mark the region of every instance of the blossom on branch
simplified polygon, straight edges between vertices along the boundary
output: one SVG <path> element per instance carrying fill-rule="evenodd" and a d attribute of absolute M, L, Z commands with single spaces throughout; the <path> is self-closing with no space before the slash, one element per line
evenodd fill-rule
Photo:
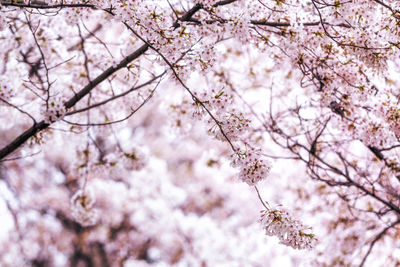
<path fill-rule="evenodd" d="M 292 247 L 296 249 L 313 249 L 317 241 L 314 234 L 305 232 L 310 228 L 305 227 L 301 222 L 291 217 L 288 212 L 282 210 L 276 209 L 266 209 L 261 212 L 261 216 L 260 221 L 265 231 L 267 236 L 275 236 L 279 238 L 281 244 L 287 245 Z"/>
<path fill-rule="evenodd" d="M 57 96 L 58 97 L 52 97 L 47 101 L 45 105 L 42 105 L 42 109 L 41 112 L 44 117 L 44 121 L 49 124 L 53 123 L 56 121 L 61 120 L 64 116 L 66 112 L 65 103 L 65 99 Z"/>
<path fill-rule="evenodd" d="M 7 101 L 12 95 L 13 91 L 8 82 L 3 79 L 0 79 L 0 98 Z M 1 21 L 0 23 L 1 25 Z"/>
<path fill-rule="evenodd" d="M 242 181 L 247 183 L 249 185 L 256 185 L 260 181 L 266 178 L 270 172 L 271 166 L 269 162 L 260 154 L 261 151 L 253 148 L 249 148 L 244 151 L 239 151 L 235 153 L 231 156 L 232 160 L 232 166 L 239 168 L 240 172 L 239 177 Z"/>

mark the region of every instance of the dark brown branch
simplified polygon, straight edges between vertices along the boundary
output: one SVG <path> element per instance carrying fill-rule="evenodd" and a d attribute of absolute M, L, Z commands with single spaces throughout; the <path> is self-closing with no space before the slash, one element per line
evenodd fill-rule
<path fill-rule="evenodd" d="M 254 25 L 266 26 L 275 27 L 288 27 L 292 25 L 288 22 L 274 22 L 262 20 L 250 20 L 250 23 Z M 300 23 L 304 26 L 317 26 L 321 25 L 321 21 L 316 21 L 314 22 L 308 22 Z M 340 27 L 350 28 L 351 26 L 342 23 L 340 24 L 330 24 L 325 22 L 323 23 L 329 26 Z"/>
<path fill-rule="evenodd" d="M 92 89 L 109 77 L 114 73 L 120 69 L 126 67 L 129 63 L 143 54 L 149 49 L 149 45 L 146 43 L 123 60 L 115 67 L 110 67 L 87 85 L 64 104 L 67 109 L 73 107 L 77 102 L 90 93 Z M 0 150 L 0 161 L 20 147 L 26 141 L 40 131 L 45 129 L 50 125 L 42 121 L 41 121 L 30 128 L 16 138 L 10 143 Z M 15 4 L 11 2 L 2 1 L 2 6 L 9 6 L 26 7 L 47 9 L 51 8 L 74 7 L 80 7 L 97 8 L 93 5 L 87 4 L 75 4 L 45 5 L 34 6 L 31 4 Z M 179 20 L 182 21 L 189 20 L 194 14 L 196 12 L 201 9 L 201 6 L 195 5 L 194 7 L 182 16 Z M 237 0 L 223 0 L 212 5 L 215 7 L 229 4 L 234 2 Z"/>
<path fill-rule="evenodd" d="M 250 23 L 254 25 L 268 26 L 275 27 L 289 27 L 291 24 L 287 22 L 288 23 L 282 22 L 270 22 L 262 20 L 251 20 Z M 321 24 L 318 20 L 317 22 L 313 22 L 303 23 L 304 26 L 317 26 Z"/>
<path fill-rule="evenodd" d="M 193 7 L 181 17 L 173 24 L 174 29 L 179 27 L 179 23 L 178 20 L 181 21 L 190 21 L 193 15 L 203 7 L 203 5 L 199 3 L 198 3 Z"/>
<path fill-rule="evenodd" d="M 166 72 L 165 70 L 163 73 L 154 77 L 148 81 L 137 86 L 135 86 L 128 90 L 122 93 L 109 98 L 105 100 L 91 105 L 81 109 L 72 111 L 67 113 L 65 116 L 69 116 L 75 114 L 80 113 L 99 106 L 104 105 L 109 102 L 115 100 L 128 94 L 141 88 L 150 84 L 156 80 L 162 77 Z"/>
<path fill-rule="evenodd" d="M 189 10 L 173 24 L 174 29 L 179 27 L 179 21 L 192 21 L 192 19 L 193 15 L 201 9 L 203 8 L 203 4 L 198 3 Z M 238 0 L 223 0 L 214 4 L 213 7 L 216 7 L 225 5 L 230 4 L 237 1 Z"/>
<path fill-rule="evenodd" d="M 65 103 L 65 107 L 69 108 L 73 107 L 76 103 L 88 94 L 98 85 L 109 77 L 114 73 L 120 69 L 126 67 L 129 63 L 137 58 L 146 52 L 149 47 L 145 44 L 138 49 L 132 53 L 124 59 L 115 67 L 111 67 L 109 68 L 93 80 L 92 82 L 88 84 L 81 90 Z M 50 125 L 42 121 L 41 121 L 30 128 L 16 138 L 10 143 L 6 146 L 0 150 L 0 161 L 13 152 L 29 139 L 29 138 L 33 136 L 38 132 L 47 128 Z"/>
<path fill-rule="evenodd" d="M 151 99 L 154 94 L 154 93 L 161 81 L 161 79 L 157 84 L 153 90 L 151 90 L 150 95 L 144 99 L 144 100 L 136 109 L 132 109 L 131 107 L 131 113 L 125 117 L 121 119 L 109 122 L 103 123 L 89 123 L 85 124 L 79 123 L 70 122 L 65 120 L 62 120 L 68 123 L 73 125 L 86 126 L 103 126 L 118 123 L 124 121 L 128 119 L 133 115 L 140 109 Z M 165 73 L 164 71 L 163 75 Z"/>
<path fill-rule="evenodd" d="M 87 85 L 73 97 L 68 101 L 64 104 L 66 108 L 70 108 L 74 106 L 78 101 L 88 94 L 91 90 L 110 76 L 117 71 L 127 66 L 130 62 L 134 60 L 146 52 L 149 47 L 147 44 L 144 44 L 134 52 L 128 56 L 123 60 L 115 67 L 110 67 L 100 75 L 96 78 L 89 84 Z M 0 160 L 1 158 L 1 153 L 0 155 Z"/>
<path fill-rule="evenodd" d="M 44 2 L 36 1 L 30 1 L 32 2 L 27 4 L 23 3 L 17 3 L 10 1 L 1 1 L 1 5 L 4 6 L 9 6 L 23 8 L 45 9 L 52 9 L 71 8 L 84 7 L 89 8 L 96 9 L 96 5 L 82 3 L 76 4 L 60 4 L 50 5 Z"/>
<path fill-rule="evenodd" d="M 386 4 L 382 1 L 378 0 L 372 0 L 375 2 L 392 11 L 393 13 L 393 10 L 390 6 Z"/>
<path fill-rule="evenodd" d="M 16 138 L 10 143 L 6 146 L 0 150 L 0 161 L 13 152 L 31 137 L 35 135 L 38 132 L 47 128 L 50 125 L 42 121 L 36 124 L 35 124 L 30 128 Z"/>
<path fill-rule="evenodd" d="M 367 146 L 370 151 L 379 159 L 385 161 L 385 157 L 384 156 L 378 148 L 371 146 Z"/>

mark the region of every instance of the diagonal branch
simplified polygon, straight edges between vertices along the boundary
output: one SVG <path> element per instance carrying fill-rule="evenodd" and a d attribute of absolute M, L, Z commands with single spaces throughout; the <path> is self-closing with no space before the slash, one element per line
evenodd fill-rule
<path fill-rule="evenodd" d="M 120 62 L 116 67 L 111 67 L 106 70 L 82 89 L 64 104 L 67 109 L 72 107 L 79 101 L 88 94 L 99 84 L 105 80 L 118 70 L 127 66 L 129 63 L 145 53 L 150 48 L 149 44 L 145 43 L 139 48 Z M 0 150 L 0 161 L 20 147 L 26 141 L 40 131 L 46 129 L 49 125 L 42 120 L 38 123 L 36 123 L 30 128 L 17 137 L 10 143 Z M 33 4 L 33 2 L 30 4 L 15 3 L 11 1 L 0 0 L 1 4 L 4 6 L 15 6 L 23 8 L 26 7 L 47 9 L 51 8 L 74 7 L 84 7 L 97 9 L 95 5 L 87 4 L 63 4 L 59 5 Z M 183 15 L 179 20 L 184 21 L 190 20 L 193 15 L 203 7 L 200 5 L 196 5 Z M 234 2 L 238 0 L 222 0 L 212 5 L 215 7 L 226 5 Z M 179 23 L 175 26 L 175 22 L 173 26 L 175 27 L 179 27 Z"/>
<path fill-rule="evenodd" d="M 51 9 L 72 8 L 80 8 L 80 7 L 96 9 L 96 6 L 92 4 L 83 3 L 65 4 L 66 3 L 58 4 L 49 4 L 45 2 L 41 1 L 32 1 L 28 3 L 3 0 L 0 1 L 0 2 L 2 6 L 9 6 L 23 8 L 45 9 Z"/>
<path fill-rule="evenodd" d="M 359 267 L 363 267 L 367 258 L 370 254 L 376 242 L 380 240 L 385 234 L 387 231 L 395 226 L 400 223 L 400 220 L 398 220 L 389 225 L 380 232 L 374 239 L 371 243 L 367 252 L 363 258 L 359 266 Z"/>
<path fill-rule="evenodd" d="M 125 67 L 132 61 L 136 59 L 147 51 L 148 45 L 144 44 L 139 48 L 135 51 L 122 60 L 116 67 L 110 67 L 88 84 L 76 94 L 65 103 L 65 108 L 71 108 L 79 101 L 88 94 L 98 85 L 109 77 L 114 73 L 119 70 Z M 7 145 L 0 150 L 0 161 L 13 152 L 18 148 L 26 141 L 40 131 L 46 129 L 50 125 L 42 121 L 36 124 L 35 124 L 20 135 Z"/>

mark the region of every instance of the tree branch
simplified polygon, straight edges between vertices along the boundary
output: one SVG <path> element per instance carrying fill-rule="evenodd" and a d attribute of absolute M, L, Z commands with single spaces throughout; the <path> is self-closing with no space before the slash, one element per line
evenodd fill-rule
<path fill-rule="evenodd" d="M 149 49 L 149 45 L 146 43 L 123 60 L 115 67 L 111 67 L 109 68 L 92 81 L 65 103 L 67 109 L 72 107 L 80 100 L 88 94 L 99 84 L 105 80 L 118 70 L 127 66 L 131 62 L 143 54 Z M 26 141 L 40 131 L 45 129 L 50 125 L 42 121 L 34 125 L 16 138 L 10 143 L 0 150 L 0 161 L 20 147 Z M 96 8 L 96 5 L 84 4 L 70 4 L 48 5 L 45 3 L 38 5 L 32 2 L 29 4 L 16 3 L 8 1 L 0 0 L 3 6 L 14 6 L 24 8 L 41 8 L 43 9 L 69 7 L 81 7 Z M 189 20 L 197 11 L 201 9 L 202 5 L 197 4 L 178 20 L 183 21 Z M 237 0 L 222 0 L 212 5 L 216 7 L 229 4 L 234 2 Z M 175 26 L 176 22 L 173 26 Z"/>
<path fill-rule="evenodd" d="M 88 84 L 76 94 L 65 103 L 65 107 L 69 108 L 73 107 L 76 103 L 88 94 L 98 85 L 109 77 L 114 73 L 122 68 L 126 67 L 130 62 L 136 59 L 147 51 L 148 45 L 144 44 L 139 48 L 124 59 L 115 67 L 110 67 Z M 4 147 L 0 151 L 0 161 L 13 152 L 18 148 L 26 141 L 33 136 L 38 132 L 47 128 L 50 124 L 45 123 L 42 119 L 42 121 L 34 125 L 16 138 L 10 143 Z"/>
<path fill-rule="evenodd" d="M 382 238 L 388 230 L 392 228 L 396 225 L 400 223 L 400 220 L 398 220 L 396 221 L 385 228 L 377 235 L 371 243 L 367 252 L 363 258 L 359 266 L 359 267 L 363 267 L 367 258 L 370 254 L 376 242 Z"/>
<path fill-rule="evenodd" d="M 26 4 L 22 2 L 4 1 L 5 0 L 1 1 L 1 6 L 9 6 L 23 8 L 47 9 L 59 9 L 68 7 L 69 8 L 84 7 L 89 8 L 96 9 L 96 6 L 92 4 L 81 3 L 73 4 L 61 4 L 49 5 L 48 3 L 41 1 L 30 1 L 32 2 Z"/>

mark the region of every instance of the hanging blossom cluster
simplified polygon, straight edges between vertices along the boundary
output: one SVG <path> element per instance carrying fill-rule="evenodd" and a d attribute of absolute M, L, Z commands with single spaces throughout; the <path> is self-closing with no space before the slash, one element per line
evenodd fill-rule
<path fill-rule="evenodd" d="M 181 105 L 171 107 L 175 115 L 179 111 L 179 127 L 183 127 L 182 121 L 182 117 L 192 114 L 192 118 L 199 119 L 204 119 L 209 128 L 208 133 L 221 141 L 228 141 L 234 147 L 234 152 L 231 156 L 231 165 L 239 169 L 239 179 L 251 186 L 255 185 L 260 181 L 266 178 L 270 172 L 271 166 L 270 162 L 263 156 L 260 149 L 255 149 L 247 140 L 245 143 L 245 136 L 250 126 L 250 120 L 245 117 L 244 113 L 237 110 L 234 105 L 234 97 L 223 90 L 218 91 L 213 89 L 208 92 L 194 93 L 195 101 L 190 105 L 188 101 L 183 101 Z M 240 149 L 243 144 L 246 148 Z M 193 109 L 192 113 L 187 111 Z"/>
<path fill-rule="evenodd" d="M 66 113 L 65 102 L 66 102 L 64 98 L 60 97 L 57 96 L 50 99 L 47 103 L 47 105 L 43 105 L 42 108 L 41 112 L 44 117 L 44 121 L 49 124 L 53 123 L 63 118 Z"/>
<path fill-rule="evenodd" d="M 206 109 L 213 113 L 215 115 L 215 119 L 209 116 L 206 122 L 210 127 L 208 132 L 220 141 L 227 141 L 227 138 L 230 142 L 243 141 L 241 137 L 246 133 L 250 126 L 250 121 L 244 116 L 243 112 L 238 112 L 233 106 L 233 97 L 222 90 L 218 92 L 213 89 L 210 93 L 204 92 L 199 96 L 196 92 L 195 95 L 201 102 L 200 104 L 198 101 L 193 104 L 195 107 L 194 117 L 201 117 L 207 113 Z M 246 149 L 244 150 L 237 149 L 232 156 L 232 166 L 236 167 L 240 169 L 239 176 L 240 180 L 241 180 L 249 185 L 254 185 L 265 178 L 269 174 L 271 166 L 269 162 L 261 156 L 261 150 L 257 150 L 246 143 Z"/>
<path fill-rule="evenodd" d="M 198 71 L 205 73 L 209 72 L 212 68 L 216 62 L 217 56 L 214 46 L 200 42 L 199 45 L 195 45 L 192 49 L 195 51 L 187 53 L 186 58 L 177 62 L 174 66 L 177 73 L 179 77 L 182 81 L 186 81 L 190 77 L 191 73 Z M 171 50 L 177 53 L 172 57 L 176 59 L 180 54 L 175 51 L 177 47 L 173 47 Z M 180 25 L 184 32 L 186 29 L 185 23 L 181 22 Z M 179 38 L 176 42 L 178 46 L 182 46 L 180 39 Z"/>
<path fill-rule="evenodd" d="M 312 249 L 318 241 L 313 233 L 306 233 L 305 231 L 311 229 L 306 227 L 299 221 L 291 217 L 288 212 L 282 210 L 276 209 L 268 209 L 261 211 L 260 221 L 268 236 L 277 236 L 282 244 L 292 247 L 296 249 Z"/>
<path fill-rule="evenodd" d="M 215 136 L 219 140 L 224 140 L 225 136 L 221 133 L 223 131 L 228 139 L 233 140 L 237 140 L 245 131 L 248 126 L 250 121 L 244 117 L 243 113 L 235 113 L 235 109 L 232 109 L 231 111 L 223 115 L 223 121 L 219 121 L 221 126 L 222 130 L 221 132 L 219 128 L 211 118 L 207 122 L 214 125 L 209 129 L 209 133 Z"/>
<path fill-rule="evenodd" d="M 261 151 L 253 148 L 249 148 L 245 151 L 239 151 L 235 153 L 231 156 L 232 158 L 232 166 L 236 167 L 240 169 L 239 177 L 241 180 L 249 185 L 255 185 L 262 180 L 269 174 L 271 167 L 270 163 L 260 154 Z"/>
<path fill-rule="evenodd" d="M 75 193 L 71 199 L 71 205 L 72 215 L 76 222 L 80 223 L 83 227 L 91 226 L 96 224 L 98 218 L 98 214 L 97 210 L 93 208 L 95 201 L 94 193 L 90 188 L 86 188 L 83 190 L 79 190 Z"/>
<path fill-rule="evenodd" d="M 205 92 L 199 96 L 196 92 L 195 96 L 200 99 L 201 103 L 197 102 L 193 104 L 197 108 L 193 114 L 194 117 L 201 117 L 206 114 L 206 111 L 201 104 L 202 103 L 207 109 L 215 114 L 217 122 L 212 118 L 208 116 L 207 123 L 210 127 L 208 132 L 219 140 L 226 141 L 226 137 L 231 141 L 239 140 L 241 136 L 245 133 L 249 126 L 250 120 L 244 117 L 243 113 L 238 111 L 232 106 L 233 102 L 233 98 L 224 91 L 222 90 L 218 92 L 212 88 L 211 93 Z"/>

